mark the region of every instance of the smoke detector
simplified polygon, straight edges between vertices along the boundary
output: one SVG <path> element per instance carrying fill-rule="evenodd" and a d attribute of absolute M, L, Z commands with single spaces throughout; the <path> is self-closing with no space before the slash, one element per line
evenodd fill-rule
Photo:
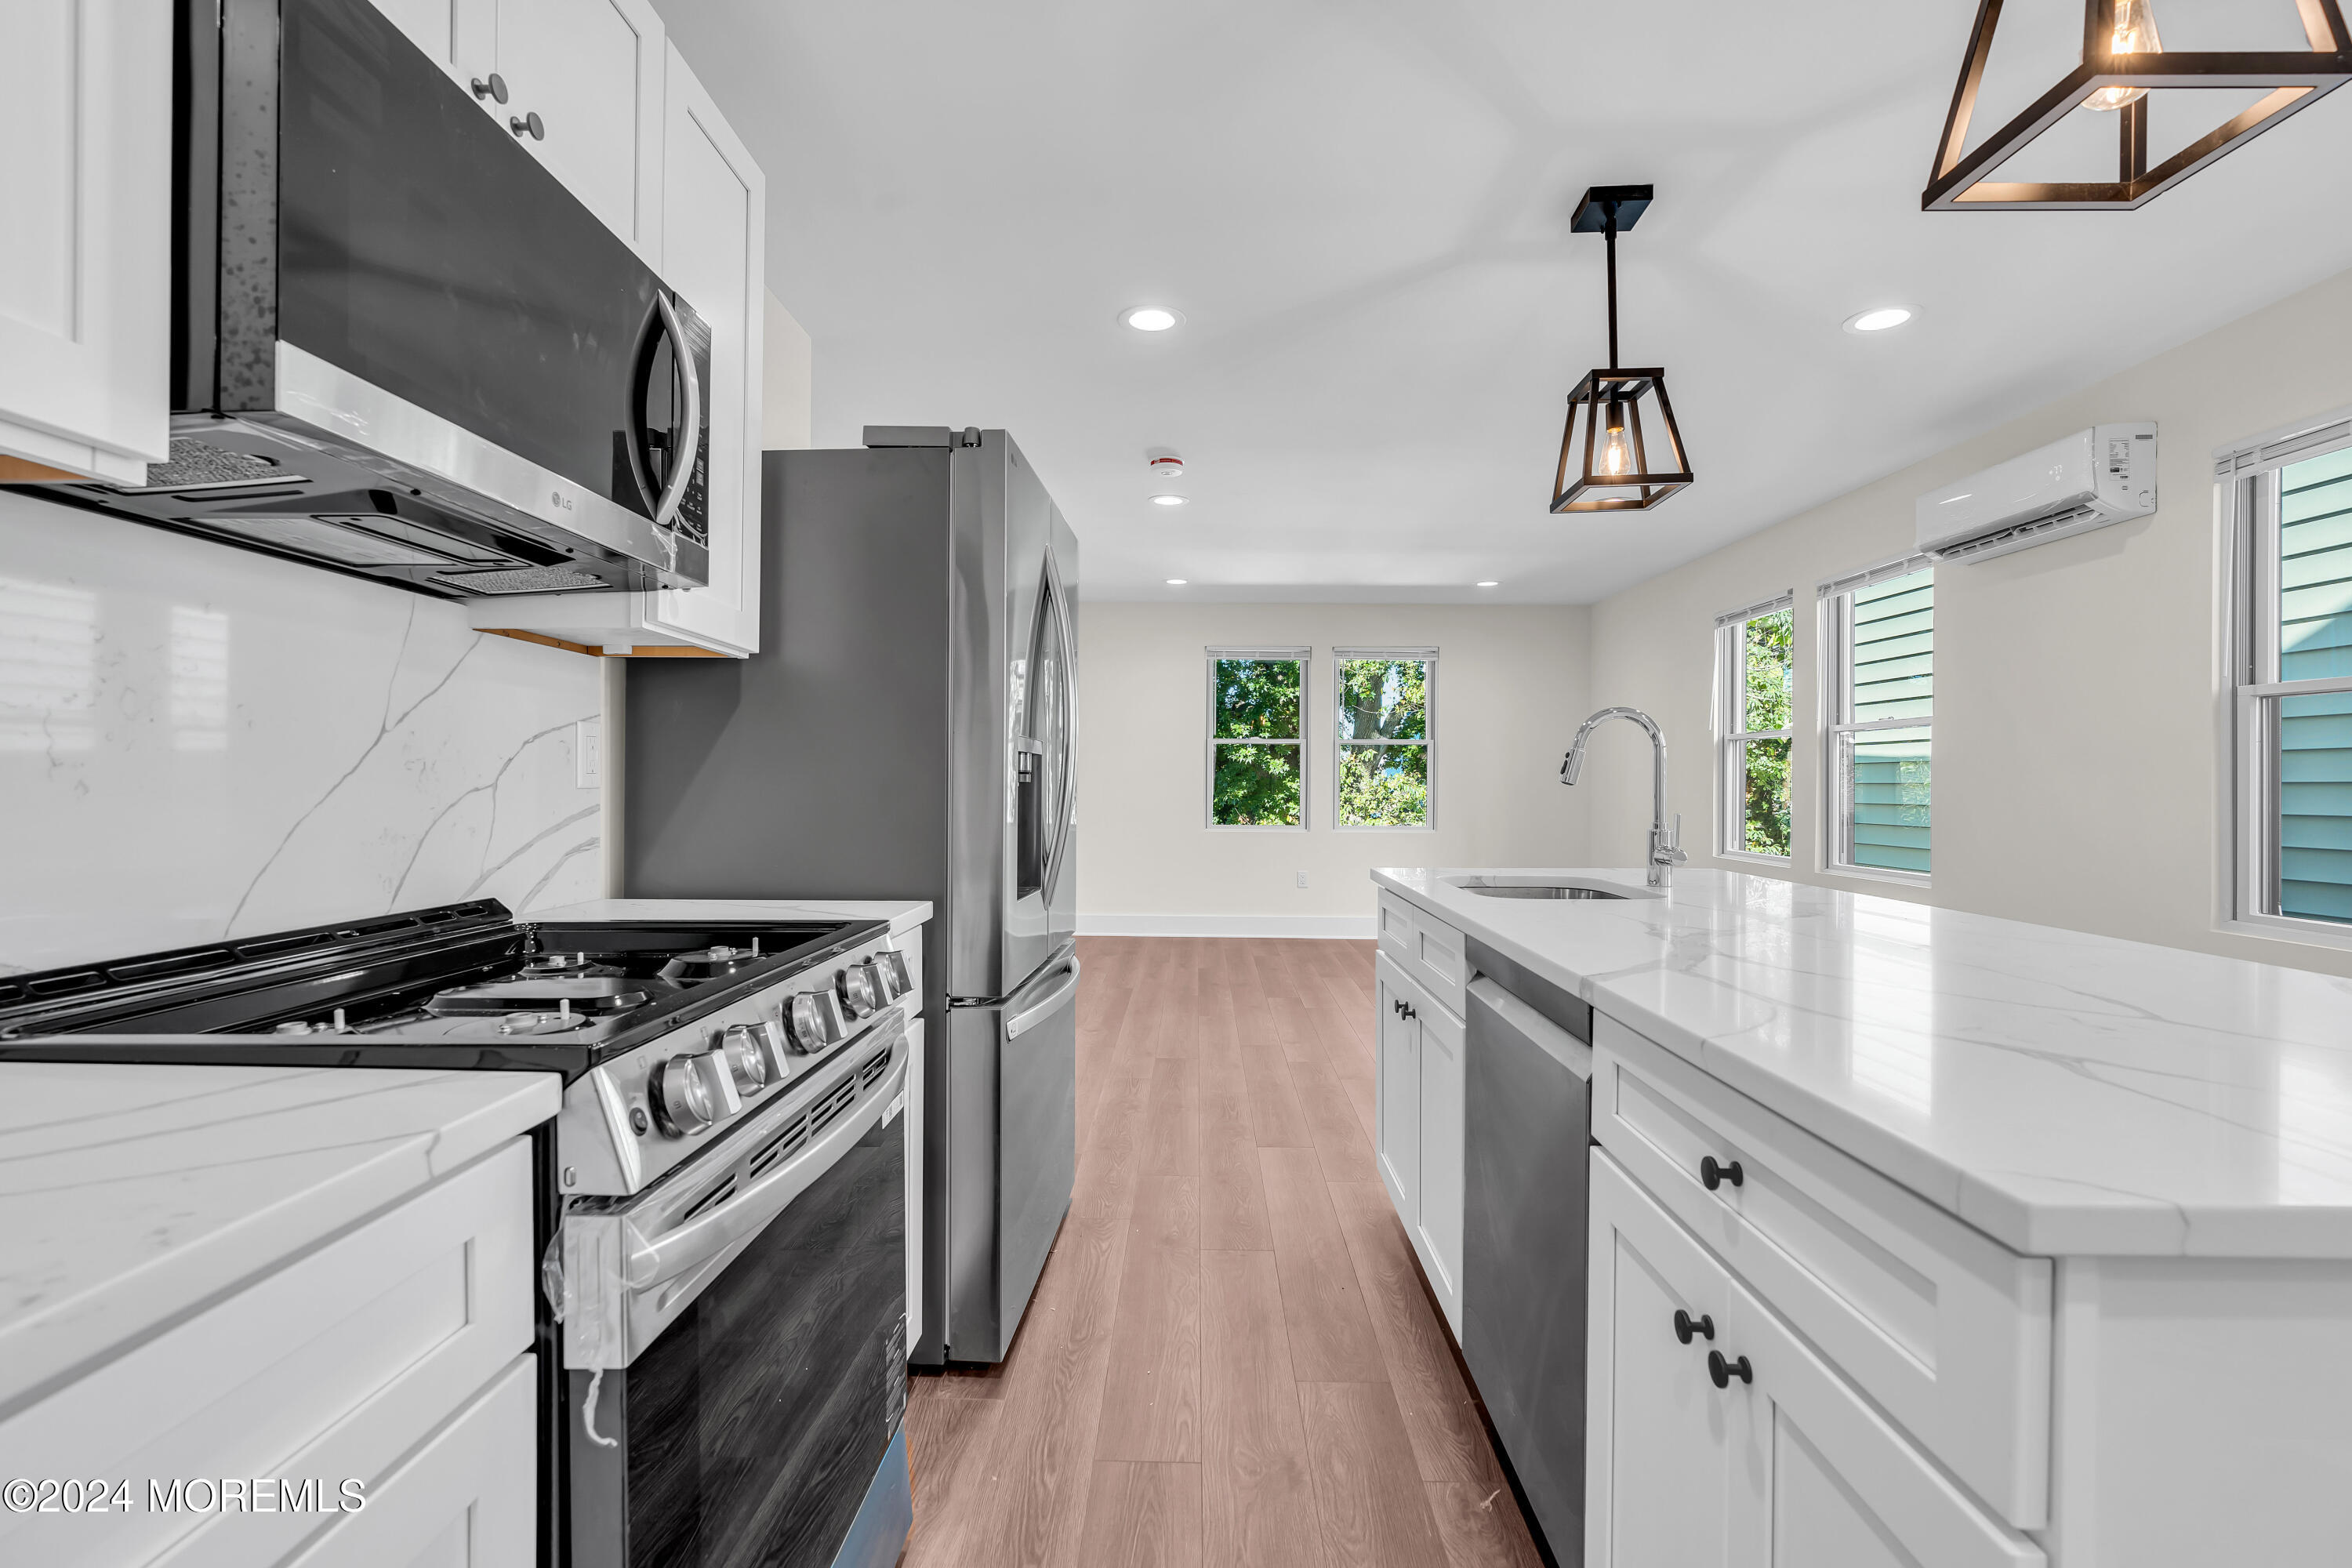
<path fill-rule="evenodd" d="M 1147 453 L 1148 468 L 1156 482 L 1171 482 L 1181 479 L 1184 470 L 1184 459 L 1171 449 L 1159 447 Z"/>

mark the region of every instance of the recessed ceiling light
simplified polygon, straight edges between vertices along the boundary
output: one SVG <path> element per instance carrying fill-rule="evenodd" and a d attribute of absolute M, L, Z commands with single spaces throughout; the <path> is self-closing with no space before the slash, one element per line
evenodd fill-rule
<path fill-rule="evenodd" d="M 1119 318 L 1122 323 L 1139 331 L 1154 333 L 1169 331 L 1181 323 L 1181 316 L 1174 310 L 1155 306 L 1144 306 L 1128 310 Z"/>
<path fill-rule="evenodd" d="M 1172 578 L 1165 580 L 1167 585 L 1175 586 L 1186 585 L 1188 580 L 1181 578 Z"/>
<path fill-rule="evenodd" d="M 1498 582 L 1491 580 L 1478 582 L 1475 585 L 1482 589 L 1488 589 L 1499 587 Z"/>
<path fill-rule="evenodd" d="M 1186 504 L 1188 498 L 1180 494 L 1167 493 L 1154 494 L 1150 499 L 1153 504 L 1164 507 L 1175 507 Z"/>
<path fill-rule="evenodd" d="M 1900 326 L 1912 319 L 1914 314 L 1910 309 L 1900 307 L 1884 307 L 1865 310 L 1847 319 L 1843 323 L 1844 331 L 1854 333 L 1872 333 Z"/>

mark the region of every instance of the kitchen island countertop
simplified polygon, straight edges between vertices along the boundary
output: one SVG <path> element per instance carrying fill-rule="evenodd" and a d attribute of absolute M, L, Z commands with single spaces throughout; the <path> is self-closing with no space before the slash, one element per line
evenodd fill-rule
<path fill-rule="evenodd" d="M 1683 868 L 1666 897 L 1647 896 L 1641 870 L 1378 869 L 1375 881 L 2019 1252 L 2046 1255 L 2352 1258 L 2352 980 L 1748 875 Z M 1475 879 L 1582 881 L 1625 889 L 1627 898 L 1559 900 L 1487 897 L 1458 884 Z"/>

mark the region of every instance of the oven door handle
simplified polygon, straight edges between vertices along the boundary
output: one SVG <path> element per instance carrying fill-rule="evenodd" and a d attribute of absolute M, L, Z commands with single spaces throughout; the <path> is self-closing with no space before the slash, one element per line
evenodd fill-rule
<path fill-rule="evenodd" d="M 688 1272 L 756 1234 L 835 1164 L 840 1153 L 877 1125 L 904 1089 L 908 1061 L 906 1051 L 894 1044 L 897 1059 L 891 1071 L 851 1110 L 789 1161 L 702 1215 L 652 1239 L 630 1229 L 621 1268 L 622 1283 L 631 1291 L 643 1292 Z"/>

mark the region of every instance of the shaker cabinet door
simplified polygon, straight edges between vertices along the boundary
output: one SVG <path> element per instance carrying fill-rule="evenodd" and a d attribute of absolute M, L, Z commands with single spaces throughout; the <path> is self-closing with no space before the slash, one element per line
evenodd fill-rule
<path fill-rule="evenodd" d="M 1727 1275 L 1603 1152 L 1593 1151 L 1591 1172 L 1586 1561 L 1590 1568 L 1721 1568 L 1742 1560 L 1732 1542 L 1735 1436 L 1743 1420 L 1741 1384 L 1719 1390 L 1709 1373 L 1708 1352 L 1722 1346 L 1731 1285 Z"/>
<path fill-rule="evenodd" d="M 1419 1043 L 1421 1172 L 1420 1237 L 1434 1268 L 1432 1280 L 1457 1344 L 1462 1337 L 1465 1305 L 1462 1293 L 1465 1164 L 1465 1033 L 1464 1026 L 1439 1007 L 1416 1008 Z"/>
<path fill-rule="evenodd" d="M 1735 1282 L 1723 1337 L 1726 1353 L 1744 1359 L 1749 1375 L 1730 1386 L 1741 1421 L 1734 1437 L 1733 1537 L 1741 1568 L 2042 1568 L 2045 1556 L 2031 1540 L 2000 1522 L 1965 1493 L 1749 1291 Z"/>
<path fill-rule="evenodd" d="M 1381 1173 L 1402 1220 L 1410 1233 L 1418 1227 L 1420 1205 L 1420 1046 L 1418 1024 L 1401 1014 L 1400 1005 L 1410 1005 L 1384 972 L 1378 985 L 1377 1122 L 1379 1140 L 1377 1154 Z"/>
<path fill-rule="evenodd" d="M 583 204 L 658 270 L 663 266 L 660 186 L 667 45 L 664 28 L 648 0 L 495 0 L 496 66 L 509 93 L 505 106 L 485 103 Z M 539 135 L 530 130 L 532 115 L 538 116 Z"/>
<path fill-rule="evenodd" d="M 0 142 L 7 146 L 6 224 L 0 226 L 0 457 L 129 484 L 144 483 L 145 465 L 168 455 L 173 11 L 166 0 L 15 0 L 0 26 Z M 54 477 L 0 463 L 0 479 Z"/>
<path fill-rule="evenodd" d="M 495 58 L 496 0 L 373 0 L 373 4 L 404 36 L 456 81 L 470 89 L 475 80 L 486 81 Z M 495 110 L 498 105 L 486 100 L 484 109 Z"/>
<path fill-rule="evenodd" d="M 706 90 L 674 48 L 668 52 L 663 157 L 665 276 L 712 329 L 710 386 L 705 388 L 709 430 L 708 494 L 709 581 L 702 589 L 659 591 L 648 626 L 713 649 L 748 654 L 758 650 L 760 602 L 761 441 L 764 334 L 764 177 L 748 150 L 729 127 Z"/>

